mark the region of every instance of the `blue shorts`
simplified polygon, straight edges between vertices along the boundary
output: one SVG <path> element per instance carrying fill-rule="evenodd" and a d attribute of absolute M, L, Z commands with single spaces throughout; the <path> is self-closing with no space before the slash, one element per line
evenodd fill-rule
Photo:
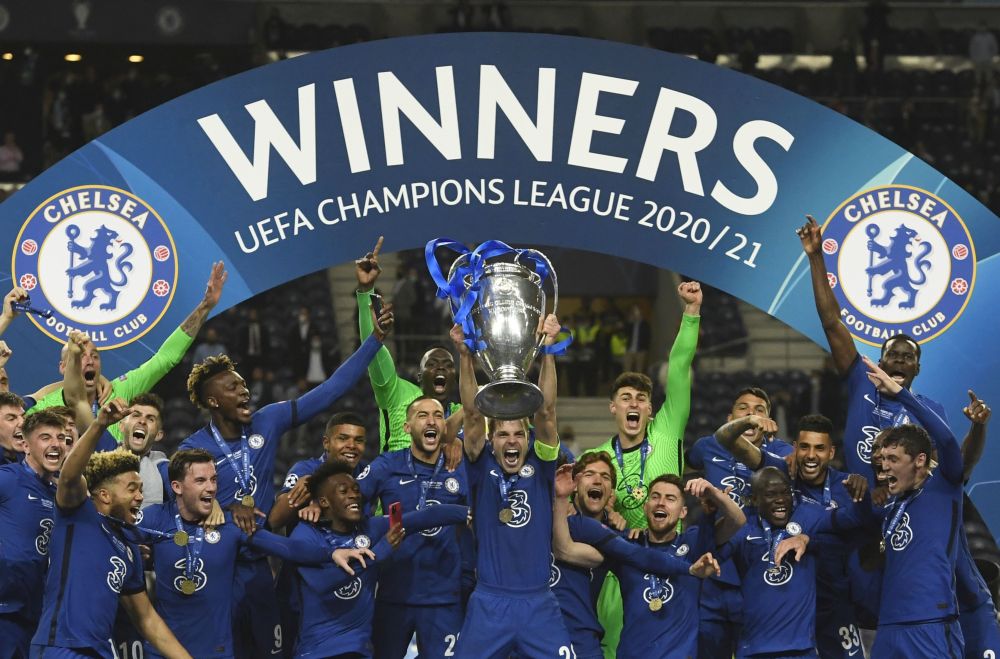
<path fill-rule="evenodd" d="M 440 658 L 453 656 L 464 618 L 460 604 L 422 606 L 388 603 L 376 599 L 372 635 L 375 659 L 399 659 L 405 656 L 412 636 L 416 634 L 420 659 Z"/>
<path fill-rule="evenodd" d="M 29 655 L 30 642 L 38 624 L 38 620 L 30 621 L 26 620 L 16 613 L 5 613 L 0 615 L 0 659 L 26 659 Z"/>
<path fill-rule="evenodd" d="M 698 655 L 700 659 L 716 659 L 720 657 L 732 657 L 736 652 L 742 627 L 742 613 L 743 599 L 740 587 L 720 582 L 714 579 L 703 580 L 699 604 Z"/>
<path fill-rule="evenodd" d="M 261 657 L 280 656 L 283 652 L 283 640 L 278 609 L 275 605 L 276 599 L 271 569 L 266 558 L 252 561 L 238 560 L 236 564 L 233 591 L 233 637 L 234 655 L 240 659 L 257 659 Z"/>
<path fill-rule="evenodd" d="M 972 611 L 960 612 L 959 621 L 965 642 L 965 657 L 979 659 L 991 656 L 1000 657 L 1000 625 L 998 625 L 992 600 L 988 600 Z M 986 653 L 992 651 L 992 655 Z"/>
<path fill-rule="evenodd" d="M 501 659 L 513 652 L 527 659 L 555 659 L 574 656 L 556 597 L 547 586 L 531 592 L 514 594 L 479 583 L 470 598 L 467 612 L 455 653 L 459 659 Z"/>
<path fill-rule="evenodd" d="M 880 625 L 877 630 L 875 642 L 872 651 L 872 659 L 962 659 L 964 655 L 964 644 L 961 627 L 956 619 L 945 622 L 936 622 L 907 625 Z"/>
<path fill-rule="evenodd" d="M 863 656 L 860 627 L 855 621 L 854 608 L 850 601 L 845 601 L 833 610 L 821 612 L 817 611 L 816 620 L 816 643 L 819 656 L 823 659 L 861 659 Z"/>

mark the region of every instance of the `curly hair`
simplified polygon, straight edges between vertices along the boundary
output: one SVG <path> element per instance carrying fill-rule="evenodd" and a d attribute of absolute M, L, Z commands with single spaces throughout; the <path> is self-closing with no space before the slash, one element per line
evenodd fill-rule
<path fill-rule="evenodd" d="M 90 458 L 84 470 L 83 475 L 87 483 L 88 489 L 92 494 L 105 483 L 123 473 L 139 471 L 140 465 L 138 457 L 123 447 L 112 451 L 94 453 Z"/>
<path fill-rule="evenodd" d="M 215 376 L 228 371 L 236 371 L 236 364 L 228 355 L 209 356 L 193 367 L 187 379 L 187 389 L 191 403 L 200 408 L 207 408 L 202 399 L 203 388 L 206 382 Z"/>

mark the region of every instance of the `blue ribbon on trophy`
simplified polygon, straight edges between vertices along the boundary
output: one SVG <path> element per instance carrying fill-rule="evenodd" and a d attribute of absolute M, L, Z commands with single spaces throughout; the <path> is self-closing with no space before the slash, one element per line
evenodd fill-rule
<path fill-rule="evenodd" d="M 500 419 L 515 419 L 529 416 L 541 405 L 542 395 L 538 387 L 525 380 L 525 373 L 539 352 L 554 355 L 563 354 L 573 335 L 547 348 L 537 334 L 538 323 L 546 316 L 545 280 L 550 280 L 553 292 L 553 314 L 558 308 L 558 285 L 555 271 L 546 255 L 534 249 L 516 249 L 500 241 L 486 241 L 471 250 L 458 241 L 446 238 L 430 240 L 425 247 L 425 258 L 429 272 L 437 287 L 437 297 L 449 300 L 455 321 L 463 328 L 466 344 L 476 355 L 491 381 L 476 396 L 477 407 L 487 416 Z M 446 248 L 458 254 L 446 278 L 435 256 L 438 248 Z"/>

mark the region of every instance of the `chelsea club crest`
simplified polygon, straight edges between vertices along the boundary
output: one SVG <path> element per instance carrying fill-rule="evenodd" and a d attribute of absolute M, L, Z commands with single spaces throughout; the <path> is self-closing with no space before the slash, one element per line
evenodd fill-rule
<path fill-rule="evenodd" d="M 25 221 L 15 242 L 12 264 L 13 280 L 31 295 L 32 306 L 51 310 L 53 315 L 45 320 L 28 314 L 29 319 L 47 335 L 61 343 L 72 330 L 84 331 L 98 348 L 115 348 L 135 341 L 154 327 L 169 307 L 176 286 L 178 271 L 176 248 L 166 225 L 153 208 L 130 192 L 109 186 L 87 185 L 62 191 L 40 204 Z"/>
<path fill-rule="evenodd" d="M 923 343 L 941 334 L 959 317 L 970 299 L 975 280 L 976 258 L 971 236 L 961 217 L 942 199 L 922 189 L 903 185 L 888 185 L 858 193 L 843 203 L 829 218 L 823 228 L 822 248 L 827 266 L 829 283 L 840 306 L 841 319 L 853 335 L 862 342 L 877 346 L 895 334 L 904 333 Z"/>

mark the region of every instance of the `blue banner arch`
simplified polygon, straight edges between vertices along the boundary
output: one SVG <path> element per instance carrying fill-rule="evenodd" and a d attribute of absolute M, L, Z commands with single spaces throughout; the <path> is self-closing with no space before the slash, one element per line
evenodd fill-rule
<path fill-rule="evenodd" d="M 616 255 L 691 275 L 746 300 L 825 346 L 813 305 L 806 263 L 794 231 L 808 212 L 828 221 L 827 262 L 862 351 L 873 356 L 883 334 L 905 326 L 926 342 L 918 389 L 944 403 L 960 437 L 966 429 L 960 410 L 970 386 L 988 401 L 1000 401 L 996 354 L 983 348 L 995 319 L 1000 221 L 951 180 L 905 150 L 832 110 L 757 79 L 683 57 L 613 42 L 554 36 L 491 33 L 442 35 L 369 42 L 272 64 L 207 86 L 150 111 L 88 144 L 47 171 L 0 206 L 12 281 L 32 284 L 35 299 L 61 313 L 44 331 L 19 320 L 4 337 L 17 351 L 9 369 L 19 391 L 51 381 L 56 352 L 53 339 L 71 326 L 102 332 L 107 373 L 120 372 L 148 356 L 200 298 L 211 260 L 224 259 L 231 276 L 218 311 L 289 279 L 352 259 L 385 233 L 387 251 L 422 246 L 429 238 L 446 235 L 471 242 L 492 238 L 525 245 L 559 245 Z M 122 308 L 105 308 L 109 286 L 98 287 L 88 306 L 64 284 L 87 285 L 80 264 L 104 256 L 93 248 L 100 226 L 136 249 L 124 262 L 115 247 L 106 261 L 122 286 Z M 905 240 L 912 240 L 910 264 L 895 270 L 903 286 L 880 308 L 872 305 L 865 267 L 899 252 Z M 1000 450 L 989 446 L 969 490 L 996 530 L 1000 514 L 985 503 L 1000 483 Z M 80 229 L 72 249 L 67 232 L 74 222 Z M 913 306 L 900 303 L 912 288 Z"/>

